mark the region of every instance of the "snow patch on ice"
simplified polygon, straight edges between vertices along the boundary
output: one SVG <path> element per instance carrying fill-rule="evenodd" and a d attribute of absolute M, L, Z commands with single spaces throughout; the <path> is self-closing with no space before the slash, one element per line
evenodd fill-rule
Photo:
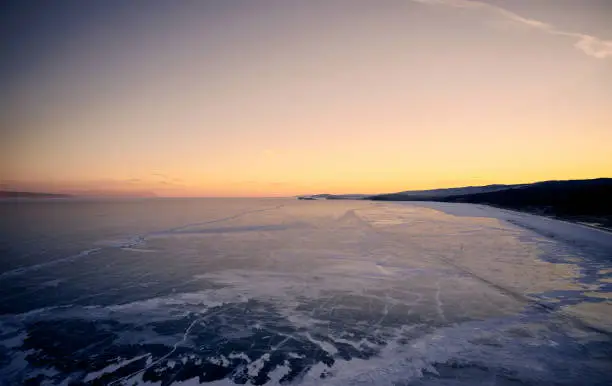
<path fill-rule="evenodd" d="M 83 382 L 89 382 L 101 377 L 106 374 L 115 372 L 119 369 L 129 364 L 142 359 L 146 357 L 150 357 L 150 354 L 146 354 L 139 356 L 129 359 L 116 358 L 117 362 L 110 365 L 98 371 L 90 373 L 83 379 Z"/>

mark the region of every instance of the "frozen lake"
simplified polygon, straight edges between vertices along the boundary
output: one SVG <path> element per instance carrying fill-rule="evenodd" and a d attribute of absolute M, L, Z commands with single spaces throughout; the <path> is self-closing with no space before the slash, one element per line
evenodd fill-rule
<path fill-rule="evenodd" d="M 191 385 L 196 384 L 405 385 L 612 385 L 612 234 L 574 224 L 471 204 L 346 201 L 301 201 L 290 199 L 142 199 L 114 201 L 62 200 L 0 202 L 0 384 L 42 384 Z"/>

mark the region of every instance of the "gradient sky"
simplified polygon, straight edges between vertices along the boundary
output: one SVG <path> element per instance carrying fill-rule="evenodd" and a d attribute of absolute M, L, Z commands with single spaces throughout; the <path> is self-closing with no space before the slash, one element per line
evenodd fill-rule
<path fill-rule="evenodd" d="M 370 193 L 453 186 L 612 176 L 612 0 L 533 0 L 263 1 L 38 1 L 20 0 L 1 3 L 2 59 L 0 66 L 0 188 L 46 191 L 153 191 L 160 195 L 265 196 L 318 192 Z"/>

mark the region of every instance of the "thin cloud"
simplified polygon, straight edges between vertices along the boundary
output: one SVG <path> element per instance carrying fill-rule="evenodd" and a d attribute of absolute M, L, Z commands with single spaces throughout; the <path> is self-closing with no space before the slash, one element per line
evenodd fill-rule
<path fill-rule="evenodd" d="M 480 9 L 497 14 L 510 21 L 530 27 L 552 35 L 568 37 L 575 39 L 574 47 L 586 54 L 597 59 L 604 59 L 612 57 L 612 40 L 604 40 L 591 35 L 561 30 L 550 24 L 533 19 L 523 17 L 513 12 L 497 6 L 479 1 L 467 0 L 411 0 L 414 2 L 425 4 L 450 6 L 450 7 L 470 9 Z"/>
<path fill-rule="evenodd" d="M 164 185 L 169 185 L 178 186 L 182 185 L 183 180 L 179 178 L 169 176 L 169 175 L 163 173 L 159 173 L 155 172 L 157 173 L 151 173 L 151 176 L 155 177 L 155 182 Z"/>
<path fill-rule="evenodd" d="M 612 56 L 612 41 L 605 41 L 589 35 L 581 34 L 571 34 L 567 36 L 577 37 L 576 38 L 580 39 L 573 45 L 577 48 L 581 50 L 588 55 L 592 56 L 599 59 L 604 59 Z"/>

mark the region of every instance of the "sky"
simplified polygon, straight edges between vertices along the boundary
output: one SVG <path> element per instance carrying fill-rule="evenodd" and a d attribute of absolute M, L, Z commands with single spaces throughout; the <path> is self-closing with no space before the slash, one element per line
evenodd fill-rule
<path fill-rule="evenodd" d="M 612 0 L 435 0 L 155 1 L 14 0 L 1 2 L 0 123 L 0 189 L 58 192 L 152 192 L 161 196 L 281 196 L 305 193 L 375 193 L 446 187 L 612 176 Z"/>

